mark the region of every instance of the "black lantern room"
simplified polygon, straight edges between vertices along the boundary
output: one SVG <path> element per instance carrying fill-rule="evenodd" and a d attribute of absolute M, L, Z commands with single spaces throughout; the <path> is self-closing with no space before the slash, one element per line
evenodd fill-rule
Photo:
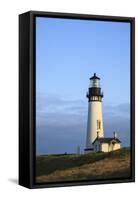
<path fill-rule="evenodd" d="M 101 91 L 100 82 L 100 78 L 98 77 L 97 76 L 95 72 L 94 74 L 90 79 L 89 91 L 87 93 L 87 95 L 86 95 L 90 102 L 91 101 L 102 101 L 103 95 L 103 93 Z"/>

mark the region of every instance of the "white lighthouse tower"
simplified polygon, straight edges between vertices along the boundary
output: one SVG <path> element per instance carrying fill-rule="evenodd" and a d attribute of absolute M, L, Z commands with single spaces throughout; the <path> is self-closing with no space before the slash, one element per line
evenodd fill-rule
<path fill-rule="evenodd" d="M 100 82 L 100 78 L 96 76 L 96 73 L 94 73 L 94 74 L 90 79 L 90 85 L 86 97 L 87 95 L 88 101 L 88 116 L 87 129 L 86 146 L 85 151 L 86 153 L 89 152 L 93 151 L 93 144 L 92 144 L 97 137 L 99 138 L 104 137 L 103 125 L 102 108 L 102 102 L 103 94 L 101 91 Z"/>

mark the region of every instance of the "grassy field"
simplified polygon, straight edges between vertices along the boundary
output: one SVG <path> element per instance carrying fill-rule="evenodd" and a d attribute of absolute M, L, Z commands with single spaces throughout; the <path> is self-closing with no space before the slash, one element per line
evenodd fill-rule
<path fill-rule="evenodd" d="M 70 156 L 69 154 L 65 155 L 59 155 L 37 156 L 36 161 L 36 181 L 37 183 L 48 182 L 68 181 L 83 180 L 96 180 L 100 179 L 121 178 L 128 178 L 130 175 L 130 149 L 128 148 L 123 148 L 121 149 L 113 152 L 107 153 L 91 153 L 83 155 L 71 154 Z"/>

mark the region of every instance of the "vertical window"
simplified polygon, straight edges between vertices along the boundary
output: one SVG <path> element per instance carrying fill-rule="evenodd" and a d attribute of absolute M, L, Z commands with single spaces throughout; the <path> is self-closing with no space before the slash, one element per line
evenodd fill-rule
<path fill-rule="evenodd" d="M 97 120 L 97 129 L 101 129 L 101 121 L 99 120 Z"/>

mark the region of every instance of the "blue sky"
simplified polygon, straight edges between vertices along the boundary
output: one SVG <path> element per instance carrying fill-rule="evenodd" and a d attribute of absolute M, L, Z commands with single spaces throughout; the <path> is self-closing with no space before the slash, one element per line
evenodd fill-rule
<path fill-rule="evenodd" d="M 37 17 L 36 20 L 36 120 L 37 154 L 54 153 L 75 152 L 78 145 L 83 149 L 85 145 L 86 133 L 88 103 L 85 96 L 89 85 L 89 79 L 95 71 L 101 79 L 101 86 L 104 93 L 103 104 L 104 130 L 106 136 L 111 136 L 114 130 L 118 131 L 119 136 L 124 146 L 129 145 L 130 129 L 129 121 L 130 117 L 130 40 L 130 24 L 126 23 L 97 21 L 78 20 Z"/>

